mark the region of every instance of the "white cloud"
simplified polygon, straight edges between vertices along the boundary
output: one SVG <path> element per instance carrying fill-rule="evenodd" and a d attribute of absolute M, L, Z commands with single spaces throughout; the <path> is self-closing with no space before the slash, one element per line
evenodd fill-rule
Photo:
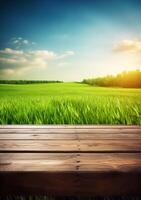
<path fill-rule="evenodd" d="M 13 43 L 16 44 L 20 41 L 18 40 L 14 40 Z"/>
<path fill-rule="evenodd" d="M 0 50 L 0 53 L 8 55 L 23 55 L 23 51 L 21 50 L 16 50 L 9 48 L 5 48 L 4 50 Z"/>
<path fill-rule="evenodd" d="M 13 58 L 6 58 L 0 57 L 0 62 L 2 62 L 8 64 L 14 64 L 19 62 L 15 59 Z"/>
<path fill-rule="evenodd" d="M 47 59 L 51 60 L 55 59 L 57 55 L 53 52 L 52 51 L 42 50 L 37 50 L 35 51 L 30 51 L 29 54 L 34 56 L 39 57 L 43 59 Z"/>
<path fill-rule="evenodd" d="M 116 52 L 120 52 L 135 53 L 141 53 L 141 40 L 124 40 L 122 41 L 114 47 L 113 51 Z"/>
<path fill-rule="evenodd" d="M 44 69 L 48 66 L 48 62 L 52 62 L 59 59 L 63 59 L 67 57 L 67 56 L 71 56 L 75 54 L 74 53 L 73 51 L 68 51 L 61 55 L 57 54 L 52 51 L 44 50 L 39 50 L 29 51 L 17 50 L 9 48 L 5 48 L 4 50 L 0 50 L 0 71 L 6 74 L 14 74 L 15 71 L 16 75 L 18 73 L 23 73 L 28 70 L 35 68 Z"/>
<path fill-rule="evenodd" d="M 67 50 L 66 55 L 74 55 L 74 52 L 72 51 L 68 51 Z"/>
<path fill-rule="evenodd" d="M 30 42 L 27 40 L 23 40 L 24 45 L 25 44 L 28 44 Z"/>
<path fill-rule="evenodd" d="M 65 58 L 69 56 L 73 56 L 75 53 L 72 51 L 67 51 L 63 54 L 56 57 L 59 59 Z"/>
<path fill-rule="evenodd" d="M 10 44 L 14 46 L 15 48 L 19 48 L 29 46 L 35 45 L 35 42 L 30 41 L 21 37 L 15 37 L 17 38 L 12 38 Z"/>
<path fill-rule="evenodd" d="M 26 51 L 18 50 L 18 51 L 13 49 L 7 48 L 5 50 L 1 50 L 0 53 L 0 62 L 4 64 L 9 64 L 9 66 L 7 67 L 18 69 L 16 68 L 24 69 L 22 68 L 27 68 L 29 69 L 35 67 L 46 67 L 47 65 L 47 61 L 51 58 L 49 57 L 53 57 L 53 53 L 48 51 Z M 11 63 L 11 67 L 10 65 Z"/>

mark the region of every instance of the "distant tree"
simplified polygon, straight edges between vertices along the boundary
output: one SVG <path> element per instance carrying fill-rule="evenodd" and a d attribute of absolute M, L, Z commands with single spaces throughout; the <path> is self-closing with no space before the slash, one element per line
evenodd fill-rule
<path fill-rule="evenodd" d="M 141 71 L 139 70 L 135 70 L 131 71 L 127 71 L 127 72 L 125 71 L 121 73 L 116 75 L 117 76 L 111 75 L 107 75 L 109 76 L 95 78 L 89 79 L 85 79 L 82 81 L 83 83 L 95 86 L 113 87 L 117 87 L 134 88 L 141 88 Z"/>
<path fill-rule="evenodd" d="M 0 84 L 29 84 L 44 83 L 62 83 L 62 81 L 58 81 L 57 79 L 57 81 L 51 80 L 0 80 Z"/>

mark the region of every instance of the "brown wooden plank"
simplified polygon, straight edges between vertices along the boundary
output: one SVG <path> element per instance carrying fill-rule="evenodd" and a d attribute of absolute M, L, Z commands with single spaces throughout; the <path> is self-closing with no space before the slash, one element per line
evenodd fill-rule
<path fill-rule="evenodd" d="M 4 134 L 0 134 L 0 140 L 6 139 L 13 140 L 13 139 L 16 140 L 63 140 L 61 139 L 68 140 L 74 140 L 78 139 L 77 134 L 42 134 L 36 133 L 30 134 L 26 133 L 28 134 L 8 134 L 2 133 Z M 139 138 L 141 138 L 141 134 L 136 134 L 140 136 Z"/>
<path fill-rule="evenodd" d="M 26 154 L 24 153 L 6 154 L 8 153 L 1 154 L 0 152 L 0 170 L 1 172 L 10 171 L 31 171 L 29 172 L 38 171 L 58 172 L 61 171 L 75 171 L 76 169 L 76 154 L 70 154 L 56 153 L 58 154 L 36 153 L 32 154 L 30 153 Z"/>
<path fill-rule="evenodd" d="M 49 141 L 40 140 L 34 141 L 36 140 L 1 140 L 0 143 L 0 151 L 27 151 L 36 151 L 41 152 L 39 151 L 46 152 L 107 152 L 105 151 L 112 152 L 140 152 L 141 150 L 141 141 L 139 138 L 138 140 L 132 139 L 121 140 L 119 139 L 115 140 L 109 139 L 99 139 L 95 140 L 76 140 L 74 143 L 74 140 L 47 140 Z"/>
<path fill-rule="evenodd" d="M 47 172 L 60 172 L 58 171 L 69 172 L 73 171 L 82 172 L 91 172 L 95 173 L 98 172 L 103 173 L 107 172 L 111 173 L 116 172 L 126 172 L 124 173 L 130 172 L 137 173 L 141 172 L 141 153 L 135 154 L 137 153 L 121 153 L 123 154 L 117 153 L 79 153 L 81 154 L 75 153 L 22 153 L 0 153 L 0 172 L 13 171 L 14 172 L 20 171 L 25 172 L 23 171 L 32 172 L 36 171 Z"/>
<path fill-rule="evenodd" d="M 97 171 L 102 173 L 105 172 L 123 172 L 127 173 L 128 172 L 132 172 L 136 173 L 137 172 L 141 172 L 141 153 L 100 153 L 79 153 L 81 154 L 77 155 L 77 159 L 79 160 L 79 171 L 95 172 Z"/>
<path fill-rule="evenodd" d="M 47 134 L 38 133 L 28 134 L 29 133 L 25 134 L 8 134 L 2 133 L 4 134 L 0 134 L 0 140 L 7 140 L 5 139 L 12 140 L 85 140 L 106 139 L 114 139 L 112 140 L 119 139 L 141 139 L 141 134 L 135 133 L 126 134 L 122 133 L 112 134 L 113 133 L 101 134 L 103 133 L 99 134 L 96 133 L 92 134 L 89 133 L 85 134 L 86 133 L 80 134 L 55 134 Z"/>
<path fill-rule="evenodd" d="M 56 134 L 54 133 L 63 134 L 96 134 L 116 134 L 120 133 L 127 134 L 141 134 L 141 127 L 139 128 L 125 128 L 127 129 L 121 128 L 115 128 L 113 129 L 109 128 L 103 129 L 105 128 L 93 128 L 89 129 L 85 128 L 81 129 L 69 128 L 64 129 L 60 128 L 59 129 L 47 128 L 21 128 L 17 128 L 7 129 L 9 128 L 0 129 L 0 134 L 33 134 Z"/>
<path fill-rule="evenodd" d="M 56 152 L 63 151 L 77 151 L 78 149 L 78 141 L 68 140 L 70 141 L 62 140 L 53 140 L 45 141 L 40 140 L 36 141 L 28 140 L 1 140 L 0 143 L 0 151 L 46 151 L 48 152 L 53 151 L 51 152 L 58 151 Z"/>
<path fill-rule="evenodd" d="M 28 161 L 37 160 L 55 160 L 53 159 L 60 160 L 69 160 L 69 162 L 73 161 L 75 157 L 76 160 L 77 153 L 0 153 L 0 159 L 1 157 L 0 161 L 7 161 L 5 160 L 12 162 L 10 161 L 17 160 L 30 160 Z"/>
<path fill-rule="evenodd" d="M 90 152 L 97 152 L 95 151 L 103 152 L 107 152 L 105 151 L 112 152 L 132 152 L 134 151 L 141 152 L 141 140 L 131 139 L 122 140 L 120 139 L 115 140 L 111 139 L 101 139 L 97 140 L 84 140 L 86 141 L 80 140 L 79 143 L 79 150 L 83 152 L 83 151 L 85 152 L 89 151 Z"/>

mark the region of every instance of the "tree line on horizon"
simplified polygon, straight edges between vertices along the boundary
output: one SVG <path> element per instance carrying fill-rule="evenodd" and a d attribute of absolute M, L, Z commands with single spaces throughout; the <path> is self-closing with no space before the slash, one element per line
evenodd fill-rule
<path fill-rule="evenodd" d="M 87 84 L 94 86 L 112 87 L 116 87 L 131 88 L 141 88 L 141 71 L 139 70 L 133 70 L 131 71 L 125 71 L 116 75 L 106 75 L 108 76 L 94 78 L 86 79 L 85 79 L 81 82 Z"/>
<path fill-rule="evenodd" d="M 61 83 L 64 81 L 60 81 L 56 80 L 57 81 L 53 80 L 0 80 L 0 84 L 29 84 L 44 83 Z"/>

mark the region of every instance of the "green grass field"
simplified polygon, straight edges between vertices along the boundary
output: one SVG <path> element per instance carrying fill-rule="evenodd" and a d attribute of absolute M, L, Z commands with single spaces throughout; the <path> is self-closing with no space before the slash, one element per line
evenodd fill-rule
<path fill-rule="evenodd" d="M 83 84 L 77 83 L 50 83 L 46 84 L 10 85 L 0 85 L 0 124 L 141 124 L 141 89 L 132 89 L 110 88 L 106 88 L 94 87 Z"/>

